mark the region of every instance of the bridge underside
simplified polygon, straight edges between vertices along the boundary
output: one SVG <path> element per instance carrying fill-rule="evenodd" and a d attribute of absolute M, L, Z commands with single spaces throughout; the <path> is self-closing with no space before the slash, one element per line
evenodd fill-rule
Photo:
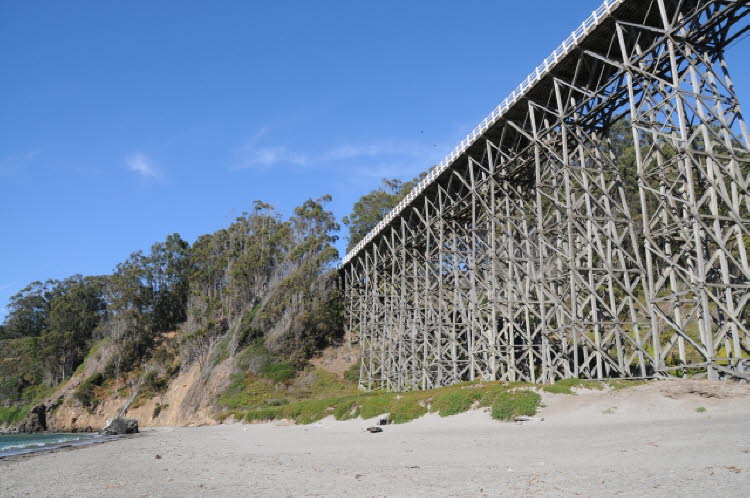
<path fill-rule="evenodd" d="M 550 382 L 562 378 L 622 378 L 701 374 L 750 378 L 750 265 L 750 142 L 722 52 L 748 29 L 739 22 L 748 12 L 747 2 L 654 0 L 624 2 L 481 137 L 384 230 L 341 268 L 349 337 L 362 348 L 360 385 L 368 389 L 425 389 L 472 379 Z"/>

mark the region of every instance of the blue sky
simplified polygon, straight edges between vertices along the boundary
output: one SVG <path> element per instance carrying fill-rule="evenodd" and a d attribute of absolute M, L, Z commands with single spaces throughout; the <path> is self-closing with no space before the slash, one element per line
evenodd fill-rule
<path fill-rule="evenodd" d="M 286 215 L 307 197 L 333 194 L 335 215 L 344 216 L 358 197 L 376 186 L 382 176 L 409 178 L 440 160 L 599 4 L 599 0 L 464 1 L 290 2 L 89 1 L 44 2 L 0 0 L 0 96 L 0 214 L 3 242 L 0 246 L 0 306 L 28 282 L 81 274 L 105 274 L 130 254 L 176 231 L 189 241 L 227 225 L 257 198 L 273 204 Z M 729 54 L 730 69 L 743 102 L 750 102 L 750 42 L 735 46 Z"/>

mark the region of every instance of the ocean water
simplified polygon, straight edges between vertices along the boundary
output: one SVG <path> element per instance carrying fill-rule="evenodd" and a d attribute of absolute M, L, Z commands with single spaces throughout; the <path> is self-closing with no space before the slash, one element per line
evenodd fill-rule
<path fill-rule="evenodd" d="M 102 437 L 96 434 L 80 433 L 46 433 L 44 434 L 18 434 L 0 435 L 0 457 L 34 452 L 59 447 L 66 445 L 79 445 L 88 444 L 102 440 Z"/>

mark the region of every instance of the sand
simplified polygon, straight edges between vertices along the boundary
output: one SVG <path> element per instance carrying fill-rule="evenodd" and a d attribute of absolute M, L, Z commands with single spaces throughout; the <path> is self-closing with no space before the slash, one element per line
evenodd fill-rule
<path fill-rule="evenodd" d="M 340 422 L 328 419 L 305 427 L 280 423 L 222 425 L 209 427 L 148 429 L 136 437 L 79 449 L 0 461 L 0 495 L 286 495 L 602 495 L 653 496 L 677 495 L 750 496 L 750 392 L 747 387 L 730 384 L 663 382 L 630 390 L 610 392 L 587 391 L 574 396 L 545 394 L 541 421 L 502 423 L 493 420 L 480 410 L 446 418 L 431 415 L 407 424 L 385 426 L 383 433 L 371 434 L 363 430 L 374 422 L 359 420 Z"/>

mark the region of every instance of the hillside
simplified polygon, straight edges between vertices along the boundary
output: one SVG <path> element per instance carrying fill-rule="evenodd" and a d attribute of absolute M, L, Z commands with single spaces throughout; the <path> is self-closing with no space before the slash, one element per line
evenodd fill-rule
<path fill-rule="evenodd" d="M 326 370 L 324 350 L 338 350 L 343 338 L 342 305 L 334 267 L 339 257 L 334 244 L 340 227 L 326 206 L 331 196 L 304 201 L 287 220 L 267 204 L 258 201 L 226 228 L 199 237 L 191 246 L 176 233 L 153 245 L 149 253 L 135 252 L 108 276 L 74 276 L 61 281 L 33 282 L 11 298 L 0 335 L 0 430 L 12 430 L 34 407 L 44 403 L 50 430 L 85 430 L 102 428 L 106 420 L 126 412 L 145 425 L 181 425 L 213 423 L 238 406 L 250 407 L 273 399 L 280 403 L 316 395 L 356 390 L 353 381 L 344 379 L 344 371 L 357 361 L 356 351 L 347 351 Z"/>
<path fill-rule="evenodd" d="M 327 356 L 337 355 L 350 365 L 356 365 L 357 352 L 344 345 L 329 348 L 299 370 L 280 367 L 259 342 L 232 358 L 221 358 L 221 344 L 212 350 L 209 363 L 202 365 L 196 362 L 170 376 L 148 376 L 144 379 L 136 379 L 142 372 L 132 372 L 126 384 L 132 387 L 116 389 L 113 379 L 91 382 L 101 375 L 106 346 L 101 346 L 91 353 L 80 370 L 42 402 L 53 408 L 46 419 L 51 430 L 65 432 L 97 430 L 127 406 L 127 416 L 138 420 L 141 427 L 213 425 L 225 420 L 233 411 L 265 407 L 275 403 L 286 403 L 313 397 L 330 396 L 356 392 L 356 384 L 351 375 L 348 379 L 339 371 L 333 371 L 314 365 Z M 176 342 L 175 334 L 166 334 L 155 351 L 156 357 L 165 357 Z"/>

